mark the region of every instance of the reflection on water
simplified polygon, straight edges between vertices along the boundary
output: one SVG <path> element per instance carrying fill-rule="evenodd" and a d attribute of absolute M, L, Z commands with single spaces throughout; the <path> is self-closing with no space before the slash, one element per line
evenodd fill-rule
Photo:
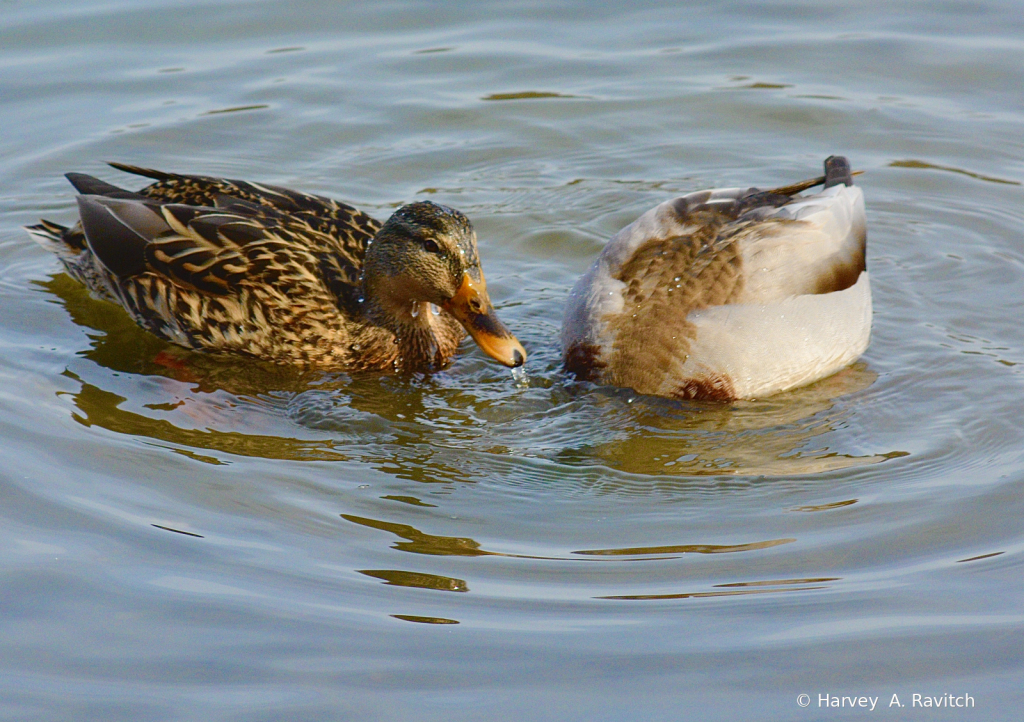
<path fill-rule="evenodd" d="M 852 505 L 857 503 L 858 499 L 849 499 L 817 505 L 807 505 L 798 507 L 792 510 L 794 511 L 803 512 L 812 512 L 827 511 Z"/>
<path fill-rule="evenodd" d="M 460 624 L 457 620 L 439 617 L 435 617 L 403 614 L 392 614 L 391 617 L 401 620 L 415 623 L 444 625 L 451 624 Z"/>
<path fill-rule="evenodd" d="M 204 538 L 204 536 L 196 533 L 190 532 L 172 528 L 167 526 L 153 523 L 151 526 L 166 531 L 186 536 L 197 538 Z"/>
<path fill-rule="evenodd" d="M 760 594 L 770 594 L 815 591 L 829 588 L 826 582 L 839 581 L 840 577 L 822 577 L 818 578 L 796 579 L 733 583 L 714 585 L 717 589 L 710 591 L 654 594 L 616 595 L 606 595 L 597 598 L 608 600 L 650 601 L 742 596 Z"/>
<path fill-rule="evenodd" d="M 450 450 L 538 458 L 573 467 L 598 465 L 629 474 L 676 477 L 726 474 L 776 476 L 818 473 L 885 461 L 905 454 L 899 450 L 857 455 L 835 449 L 828 440 L 857 409 L 857 399 L 878 377 L 861 362 L 819 383 L 766 400 L 722 405 L 639 397 L 626 390 L 594 387 L 563 376 L 556 358 L 524 379 L 485 382 L 495 371 L 485 364 L 468 373 L 457 371 L 403 376 L 306 372 L 246 359 L 217 357 L 181 349 L 140 330 L 119 307 L 92 299 L 81 286 L 62 273 L 39 285 L 57 297 L 77 324 L 94 330 L 84 357 L 113 371 L 167 378 L 181 384 L 167 390 L 173 401 L 154 400 L 131 412 L 120 407 L 127 399 L 79 379 L 84 385 L 74 397 L 82 423 L 189 447 L 274 459 L 345 459 L 356 455 L 386 474 L 422 483 L 472 481 L 476 475 L 464 463 L 453 464 Z M 252 414 L 235 408 L 254 402 L 264 411 L 283 412 L 297 427 L 330 437 L 308 442 L 288 436 L 252 435 Z M 187 448 L 174 451 L 214 464 L 222 461 Z M 216 430 L 212 426 L 242 428 L 246 431 Z M 162 412 L 158 419 L 146 416 L 147 411 Z"/>
<path fill-rule="evenodd" d="M 356 524 L 388 532 L 407 541 L 393 543 L 392 548 L 400 551 L 433 556 L 454 556 L 469 557 L 488 556 L 555 561 L 571 560 L 571 557 L 542 556 L 496 552 L 482 549 L 480 544 L 471 538 L 438 536 L 425 533 L 410 525 L 360 517 L 342 513 L 341 518 Z M 687 544 L 635 547 L 615 549 L 578 550 L 570 553 L 584 557 L 645 557 L 648 562 L 654 554 L 658 560 L 669 560 L 687 554 L 699 554 L 706 555 L 758 551 L 796 542 L 795 538 L 784 538 L 739 544 Z"/>
<path fill-rule="evenodd" d="M 191 451 L 197 448 L 224 452 L 237 455 L 273 459 L 307 460 L 312 459 L 340 461 L 347 457 L 334 449 L 331 441 L 317 441 L 203 429 L 183 428 L 165 419 L 157 419 L 119 408 L 127 399 L 84 382 L 80 391 L 71 396 L 79 413 L 73 414 L 73 418 L 86 427 L 96 426 L 130 436 L 139 436 L 172 444 L 166 448 L 199 461 L 216 465 L 225 463 L 219 459 Z M 209 423 L 212 419 L 202 417 L 217 410 L 216 406 L 206 402 L 199 408 L 195 422 L 202 424 Z M 71 372 L 65 372 L 69 377 L 77 379 Z"/>
<path fill-rule="evenodd" d="M 972 557 L 965 559 L 957 560 L 957 563 L 963 563 L 977 561 L 999 556 L 1006 552 L 1001 551 L 993 552 Z"/>
<path fill-rule="evenodd" d="M 409 587 L 441 591 L 462 592 L 468 592 L 469 588 L 464 580 L 432 574 L 399 570 L 376 570 L 364 569 L 356 571 L 367 576 L 383 580 L 387 585 Z"/>
<path fill-rule="evenodd" d="M 495 555 L 496 553 L 481 549 L 479 543 L 469 538 L 439 536 L 427 534 L 409 525 L 364 518 L 348 514 L 342 514 L 341 518 L 356 524 L 389 532 L 405 540 L 404 542 L 396 542 L 392 548 L 402 551 L 426 555 L 457 556 L 469 557 Z"/>
<path fill-rule="evenodd" d="M 963 169 L 949 166 L 940 165 L 918 160 L 897 160 L 889 163 L 890 167 L 902 168 L 921 169 L 937 170 L 960 174 L 972 178 L 988 182 L 1003 184 L 1020 186 L 1022 182 L 1013 180 L 992 177 Z"/>
<path fill-rule="evenodd" d="M 715 554 L 754 551 L 796 542 L 795 538 L 785 538 L 750 543 L 727 545 L 693 544 L 639 547 L 616 549 L 582 550 L 573 552 L 574 554 L 596 556 L 626 556 L 649 555 L 685 554 L 689 553 L 704 554 Z"/>
<path fill-rule="evenodd" d="M 815 473 L 880 462 L 900 456 L 902 452 L 887 452 L 865 455 L 841 453 L 815 440 L 842 428 L 857 406 L 857 401 L 837 404 L 837 400 L 861 394 L 878 378 L 864 363 L 858 363 L 813 385 L 761 401 L 745 401 L 727 405 L 636 398 L 622 391 L 612 392 L 609 404 L 620 404 L 625 397 L 628 407 L 626 422 L 620 435 L 612 441 L 597 444 L 589 451 L 611 467 L 638 474 L 657 475 L 703 475 L 734 474 L 776 476 Z M 571 460 L 575 452 L 567 451 L 564 460 Z"/>
<path fill-rule="evenodd" d="M 541 91 L 520 91 L 522 92 L 502 93 L 493 93 L 483 97 L 482 100 L 487 101 L 520 100 L 530 100 L 560 98 L 567 99 L 579 98 L 580 96 Z"/>
<path fill-rule="evenodd" d="M 383 499 L 402 502 L 403 503 L 415 506 L 432 508 L 436 508 L 437 505 L 427 503 L 413 496 L 401 495 L 386 495 L 381 497 Z"/>

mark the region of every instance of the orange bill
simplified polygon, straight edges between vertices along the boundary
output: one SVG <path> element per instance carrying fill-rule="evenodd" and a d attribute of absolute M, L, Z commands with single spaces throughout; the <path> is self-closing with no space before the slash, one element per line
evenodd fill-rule
<path fill-rule="evenodd" d="M 474 281 L 468 274 L 464 274 L 463 282 L 453 298 L 443 304 L 443 308 L 450 313 L 460 322 L 483 351 L 499 362 L 509 367 L 517 367 L 524 364 L 526 357 L 525 349 L 496 316 L 486 291 L 486 285 L 481 273 L 480 281 Z"/>

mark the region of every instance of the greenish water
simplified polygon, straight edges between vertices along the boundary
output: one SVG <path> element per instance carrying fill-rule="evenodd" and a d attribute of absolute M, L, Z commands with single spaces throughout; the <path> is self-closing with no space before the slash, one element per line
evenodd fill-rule
<path fill-rule="evenodd" d="M 879 697 L 874 715 L 885 719 L 1018 720 L 1024 703 L 1024 428 L 1023 424 L 1024 150 L 1020 69 L 1024 64 L 1024 21 L 1016 3 L 729 3 L 712 8 L 630 3 L 536 3 L 10 2 L 0 7 L 0 720 L 624 720 L 849 719 L 869 712 L 821 706 L 819 695 Z M 77 170 L 136 188 L 104 160 L 264 181 L 347 200 L 381 219 L 406 201 L 429 198 L 460 208 L 475 222 L 492 300 L 531 354 L 523 385 L 469 344 L 449 370 L 428 376 L 318 375 L 179 352 L 136 328 L 118 308 L 89 298 L 20 227 L 43 217 L 70 223 L 76 204 L 62 173 Z M 866 196 L 876 325 L 864 359 L 831 379 L 769 400 L 724 406 L 676 403 L 573 382 L 559 371 L 558 331 L 567 291 L 614 232 L 663 199 L 708 186 L 778 185 L 814 175 L 831 152 L 850 156 Z M 973 709 L 913 709 L 914 695 L 972 695 Z"/>

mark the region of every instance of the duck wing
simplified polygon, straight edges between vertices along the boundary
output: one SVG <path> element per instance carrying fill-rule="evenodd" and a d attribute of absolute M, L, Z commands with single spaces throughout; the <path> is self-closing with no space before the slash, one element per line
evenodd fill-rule
<path fill-rule="evenodd" d="M 162 276 L 170 283 L 212 295 L 230 295 L 241 283 L 258 284 L 278 289 L 290 278 L 314 279 L 321 274 L 322 256 L 334 250 L 329 235 L 312 232 L 309 227 L 273 210 L 244 202 L 221 198 L 222 206 L 197 206 L 157 202 L 144 198 L 120 198 L 81 194 L 78 199 L 82 229 L 90 250 L 103 266 L 121 281 L 147 273 Z"/>
<path fill-rule="evenodd" d="M 353 207 L 328 198 L 274 186 L 205 176 L 176 174 L 117 163 L 110 164 L 121 170 L 157 180 L 139 191 L 130 191 L 85 174 L 67 173 L 67 178 L 82 195 L 93 197 L 86 207 L 93 209 L 92 220 L 97 226 L 89 246 L 108 269 L 140 268 L 141 251 L 129 252 L 141 243 L 125 228 L 140 232 L 150 243 L 169 230 L 165 226 L 137 227 L 138 223 L 153 216 L 145 208 L 161 216 L 165 207 L 171 218 L 188 218 L 197 224 L 186 234 L 191 240 L 177 239 L 175 248 L 180 250 L 182 242 L 195 244 L 191 251 L 180 256 L 189 259 L 189 267 L 203 255 L 204 261 L 198 266 L 228 282 L 230 274 L 218 276 L 218 268 L 235 267 L 226 261 L 231 252 L 218 245 L 228 239 L 217 237 L 216 228 L 223 225 L 225 234 L 234 234 L 242 245 L 259 239 L 246 237 L 246 224 L 282 233 L 285 244 L 294 256 L 302 246 L 315 256 L 319 274 L 337 306 L 353 316 L 361 313 L 359 283 L 366 247 L 381 225 L 376 220 Z M 37 236 L 45 232 L 48 241 L 61 241 L 73 255 L 86 249 L 86 240 L 81 223 L 70 227 L 37 228 Z M 176 269 L 164 268 L 171 278 L 187 283 L 198 277 L 182 264 Z M 141 202 L 137 205 L 102 202 L 99 198 Z M 189 215 L 188 207 L 199 209 L 201 213 Z M 120 220 L 111 225 L 109 215 Z"/>
<path fill-rule="evenodd" d="M 195 175 L 178 174 L 114 162 L 110 166 L 126 172 L 156 180 L 136 193 L 141 196 L 170 203 L 199 206 L 215 206 L 219 197 L 228 197 L 271 208 L 285 214 L 301 218 L 319 231 L 331 235 L 343 244 L 364 248 L 367 241 L 372 239 L 381 226 L 378 221 L 354 207 L 323 196 L 308 194 L 277 186 L 246 181 Z"/>
<path fill-rule="evenodd" d="M 294 232 L 291 219 L 273 210 L 239 201 L 222 208 L 165 203 L 146 198 L 79 195 L 78 200 L 82 228 L 89 252 L 108 274 L 108 286 L 136 320 L 160 336 L 190 346 L 242 351 L 260 355 L 255 343 L 268 343 L 268 329 L 285 328 L 303 318 L 317 317 L 317 323 L 336 326 L 341 323 L 330 279 L 323 269 L 323 257 L 333 255 L 330 239 L 324 234 Z"/>
<path fill-rule="evenodd" d="M 229 209 L 252 216 L 272 219 L 279 225 L 286 228 L 298 239 L 315 236 L 325 241 L 331 252 L 317 254 L 323 276 L 339 304 L 352 313 L 358 310 L 358 280 L 367 246 L 382 225 L 377 220 L 352 206 L 323 196 L 308 194 L 269 184 L 196 175 L 177 174 L 120 163 L 110 163 L 111 167 L 157 181 L 136 192 L 139 196 L 172 204 Z"/>

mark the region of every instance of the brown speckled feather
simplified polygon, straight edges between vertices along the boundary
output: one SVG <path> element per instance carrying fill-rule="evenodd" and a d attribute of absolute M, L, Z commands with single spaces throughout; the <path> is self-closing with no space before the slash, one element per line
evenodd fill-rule
<path fill-rule="evenodd" d="M 658 388 L 671 369 L 671 360 L 680 353 L 687 354 L 696 328 L 688 319 L 690 312 L 710 306 L 729 303 L 738 298 L 743 288 L 742 257 L 730 239 L 720 237 L 724 221 L 720 213 L 704 212 L 696 220 L 699 226 L 693 234 L 653 239 L 636 250 L 614 277 L 626 286 L 623 292 L 624 310 L 609 322 L 615 336 L 614 351 L 609 360 L 609 371 L 621 385 L 633 388 Z"/>
<path fill-rule="evenodd" d="M 271 185 L 194 175 L 175 174 L 118 163 L 109 164 L 123 171 L 154 179 L 156 182 L 138 191 L 139 195 L 182 206 L 221 207 L 248 215 L 267 227 L 282 227 L 293 234 L 315 234 L 323 238 L 323 247 L 316 253 L 324 279 L 337 299 L 348 311 L 357 312 L 358 279 L 367 244 L 379 230 L 381 225 L 376 219 L 351 206 L 326 197 L 303 193 Z"/>
<path fill-rule="evenodd" d="M 396 331 L 367 319 L 363 305 L 361 279 L 366 251 L 382 224 L 355 208 L 327 198 L 250 182 L 168 173 L 114 163 L 115 167 L 157 181 L 137 192 L 126 191 L 89 176 L 68 174 L 78 190 L 83 221 L 70 228 L 46 221 L 29 229 L 35 238 L 56 252 L 72 275 L 102 297 L 120 303 L 140 325 L 164 339 L 195 349 L 247 355 L 284 363 L 333 366 L 351 369 L 409 369 L 443 366 L 451 359 L 466 331 L 449 313 L 426 314 Z"/>

